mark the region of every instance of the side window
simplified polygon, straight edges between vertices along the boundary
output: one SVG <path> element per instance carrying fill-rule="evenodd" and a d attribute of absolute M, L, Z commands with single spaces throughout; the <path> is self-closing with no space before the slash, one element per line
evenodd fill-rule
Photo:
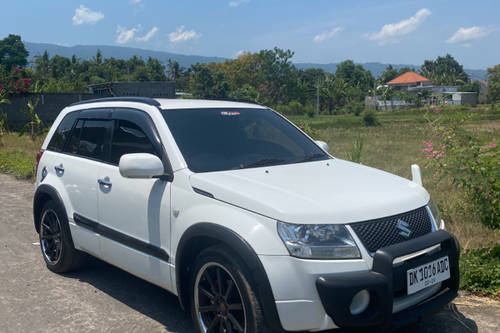
<path fill-rule="evenodd" d="M 71 134 L 71 131 L 79 113 L 77 112 L 71 112 L 65 116 L 54 133 L 48 145 L 47 149 L 56 152 L 62 152 Z"/>
<path fill-rule="evenodd" d="M 118 165 L 121 155 L 132 153 L 150 153 L 156 155 L 158 155 L 155 150 L 153 145 L 142 129 L 134 123 L 126 120 L 116 120 L 115 125 L 111 148 L 111 156 L 110 163 Z"/>
<path fill-rule="evenodd" d="M 84 120 L 80 119 L 74 127 L 69 142 L 65 145 L 64 150 L 64 152 L 72 153 L 73 154 L 77 154 L 78 152 L 78 146 L 80 138 L 81 132 L 83 126 Z"/>
<path fill-rule="evenodd" d="M 77 146 L 78 148 L 77 154 L 82 156 L 104 161 L 107 161 L 107 146 L 108 148 L 107 141 L 108 134 L 111 127 L 112 121 L 110 120 L 84 120 L 81 130 L 80 138 Z"/>

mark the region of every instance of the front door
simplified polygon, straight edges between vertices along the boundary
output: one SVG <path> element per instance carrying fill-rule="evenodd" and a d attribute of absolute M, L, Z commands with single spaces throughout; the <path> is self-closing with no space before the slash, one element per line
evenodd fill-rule
<path fill-rule="evenodd" d="M 99 212 L 99 222 L 103 227 L 103 236 L 101 240 L 101 250 L 105 259 L 130 272 L 154 283 L 170 289 L 170 269 L 168 253 L 170 242 L 170 183 L 160 179 L 129 179 L 121 176 L 118 165 L 121 156 L 130 153 L 150 153 L 162 157 L 162 151 L 160 142 L 152 121 L 147 114 L 141 111 L 128 109 L 114 110 L 112 117 L 114 121 L 110 152 L 109 164 L 103 164 L 99 170 L 98 208 Z"/>

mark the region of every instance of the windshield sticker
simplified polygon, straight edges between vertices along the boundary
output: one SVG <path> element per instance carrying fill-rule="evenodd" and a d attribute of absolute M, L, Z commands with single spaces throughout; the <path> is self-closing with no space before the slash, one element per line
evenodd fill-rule
<path fill-rule="evenodd" d="M 235 116 L 240 115 L 240 112 L 234 111 L 222 111 L 219 113 L 223 116 Z"/>

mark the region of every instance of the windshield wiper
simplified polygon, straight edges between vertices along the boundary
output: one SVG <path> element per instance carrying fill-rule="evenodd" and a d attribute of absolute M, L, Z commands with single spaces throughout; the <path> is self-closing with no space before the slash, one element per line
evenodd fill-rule
<path fill-rule="evenodd" d="M 296 162 L 298 163 L 311 161 L 324 157 L 328 156 L 327 155 L 323 153 L 315 153 L 308 156 L 306 156 L 302 159 Z"/>
<path fill-rule="evenodd" d="M 247 164 L 248 165 L 240 165 L 240 169 L 247 168 L 257 167 L 268 166 L 277 164 L 281 164 L 286 161 L 284 159 L 272 158 L 265 158 L 255 162 Z"/>

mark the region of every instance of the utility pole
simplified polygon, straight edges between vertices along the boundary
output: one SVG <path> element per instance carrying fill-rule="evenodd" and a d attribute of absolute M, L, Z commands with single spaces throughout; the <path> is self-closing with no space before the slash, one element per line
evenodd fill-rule
<path fill-rule="evenodd" d="M 320 115 L 319 100 L 319 92 L 320 84 L 319 86 L 319 81 L 318 79 L 316 86 L 316 105 L 317 113 L 318 117 Z"/>

